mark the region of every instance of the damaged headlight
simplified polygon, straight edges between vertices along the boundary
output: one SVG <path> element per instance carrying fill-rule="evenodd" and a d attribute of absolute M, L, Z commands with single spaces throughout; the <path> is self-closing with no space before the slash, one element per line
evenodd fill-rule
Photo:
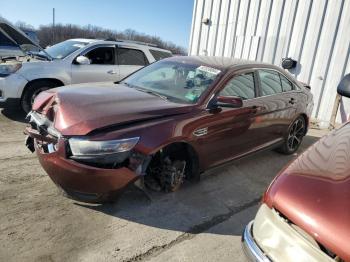
<path fill-rule="evenodd" d="M 123 139 L 117 140 L 97 141 L 93 141 L 85 139 L 79 138 L 70 138 L 69 141 L 70 148 L 73 156 L 92 156 L 107 155 L 119 153 L 126 152 L 130 151 L 137 143 L 139 141 L 139 137 L 135 137 L 133 138 Z"/>
<path fill-rule="evenodd" d="M 17 71 L 22 67 L 22 64 L 20 63 L 12 63 L 6 64 L 6 63 L 4 64 L 0 64 L 0 77 L 5 77 L 16 72 Z"/>

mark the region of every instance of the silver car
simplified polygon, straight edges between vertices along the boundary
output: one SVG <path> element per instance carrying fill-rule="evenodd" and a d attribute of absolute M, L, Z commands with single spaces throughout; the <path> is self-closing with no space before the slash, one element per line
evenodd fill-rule
<path fill-rule="evenodd" d="M 172 56 L 170 51 L 158 48 L 150 44 L 140 42 L 108 40 L 84 39 L 73 39 L 62 42 L 47 48 L 43 49 L 30 39 L 21 31 L 10 24 L 0 20 L 0 32 L 7 36 L 10 40 L 18 45 L 27 55 L 24 57 L 14 60 L 10 60 L 2 59 L 2 63 L 0 63 L 0 102 L 4 102 L 9 99 L 16 99 L 20 100 L 23 110 L 29 112 L 34 99 L 41 91 L 60 86 L 74 84 L 90 82 L 101 82 L 118 81 L 142 67 L 160 59 Z"/>

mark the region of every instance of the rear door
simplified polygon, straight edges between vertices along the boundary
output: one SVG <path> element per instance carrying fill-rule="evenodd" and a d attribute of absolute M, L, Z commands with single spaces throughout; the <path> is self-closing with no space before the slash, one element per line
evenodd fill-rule
<path fill-rule="evenodd" d="M 273 142 L 283 137 L 284 133 L 294 118 L 296 113 L 296 103 L 297 97 L 293 90 L 289 90 L 292 86 L 288 87 L 288 83 L 278 71 L 270 69 L 258 69 L 257 74 L 259 81 L 259 96 L 254 103 L 261 106 L 262 110 L 259 115 L 258 124 L 261 131 L 261 142 L 266 143 Z"/>
<path fill-rule="evenodd" d="M 117 49 L 117 62 L 119 66 L 119 80 L 123 79 L 124 78 L 130 74 L 145 66 L 149 64 L 148 60 L 145 55 L 143 51 L 138 49 L 125 46 L 119 46 Z"/>
<path fill-rule="evenodd" d="M 90 64 L 86 65 L 82 65 L 75 62 L 75 59 L 71 66 L 72 84 L 91 82 L 99 82 L 118 81 L 120 78 L 119 68 L 116 64 L 116 49 L 115 45 L 99 45 L 93 47 L 86 50 L 82 53 L 80 55 L 86 56 L 90 60 Z"/>

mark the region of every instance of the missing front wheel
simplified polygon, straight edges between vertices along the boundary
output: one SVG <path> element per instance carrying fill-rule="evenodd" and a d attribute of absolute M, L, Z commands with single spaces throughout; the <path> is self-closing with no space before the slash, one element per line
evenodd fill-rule
<path fill-rule="evenodd" d="M 172 160 L 168 157 L 163 158 L 159 160 L 158 165 L 154 164 L 150 167 L 148 172 L 145 178 L 145 185 L 149 188 L 156 191 L 160 191 L 162 190 L 166 192 L 172 192 L 176 191 L 180 188 L 184 181 L 185 177 L 186 161 L 182 160 Z"/>

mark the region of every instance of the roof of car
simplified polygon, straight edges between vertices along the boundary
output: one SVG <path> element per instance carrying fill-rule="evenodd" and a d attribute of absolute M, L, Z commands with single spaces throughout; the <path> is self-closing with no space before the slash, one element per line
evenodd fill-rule
<path fill-rule="evenodd" d="M 233 58 L 218 56 L 174 56 L 176 57 L 168 58 L 168 60 L 172 60 L 179 61 L 186 63 L 196 63 L 214 67 L 221 70 L 227 70 L 234 67 L 248 65 L 252 67 L 267 67 L 276 69 L 280 70 L 280 68 L 279 67 L 272 64 L 254 61 L 250 60 Z"/>
<path fill-rule="evenodd" d="M 92 43 L 98 43 L 96 42 L 111 44 L 118 44 L 126 46 L 134 47 L 138 47 L 143 46 L 148 48 L 149 49 L 161 51 L 171 53 L 171 51 L 164 49 L 158 47 L 148 43 L 138 42 L 134 41 L 122 40 L 112 40 L 94 39 L 76 38 L 74 39 L 70 39 L 68 40 L 74 41 L 78 41 L 91 44 Z"/>
<path fill-rule="evenodd" d="M 101 41 L 97 39 L 93 39 L 79 38 L 73 38 L 75 39 L 70 39 L 67 41 L 77 41 L 87 43 L 91 43 Z"/>

